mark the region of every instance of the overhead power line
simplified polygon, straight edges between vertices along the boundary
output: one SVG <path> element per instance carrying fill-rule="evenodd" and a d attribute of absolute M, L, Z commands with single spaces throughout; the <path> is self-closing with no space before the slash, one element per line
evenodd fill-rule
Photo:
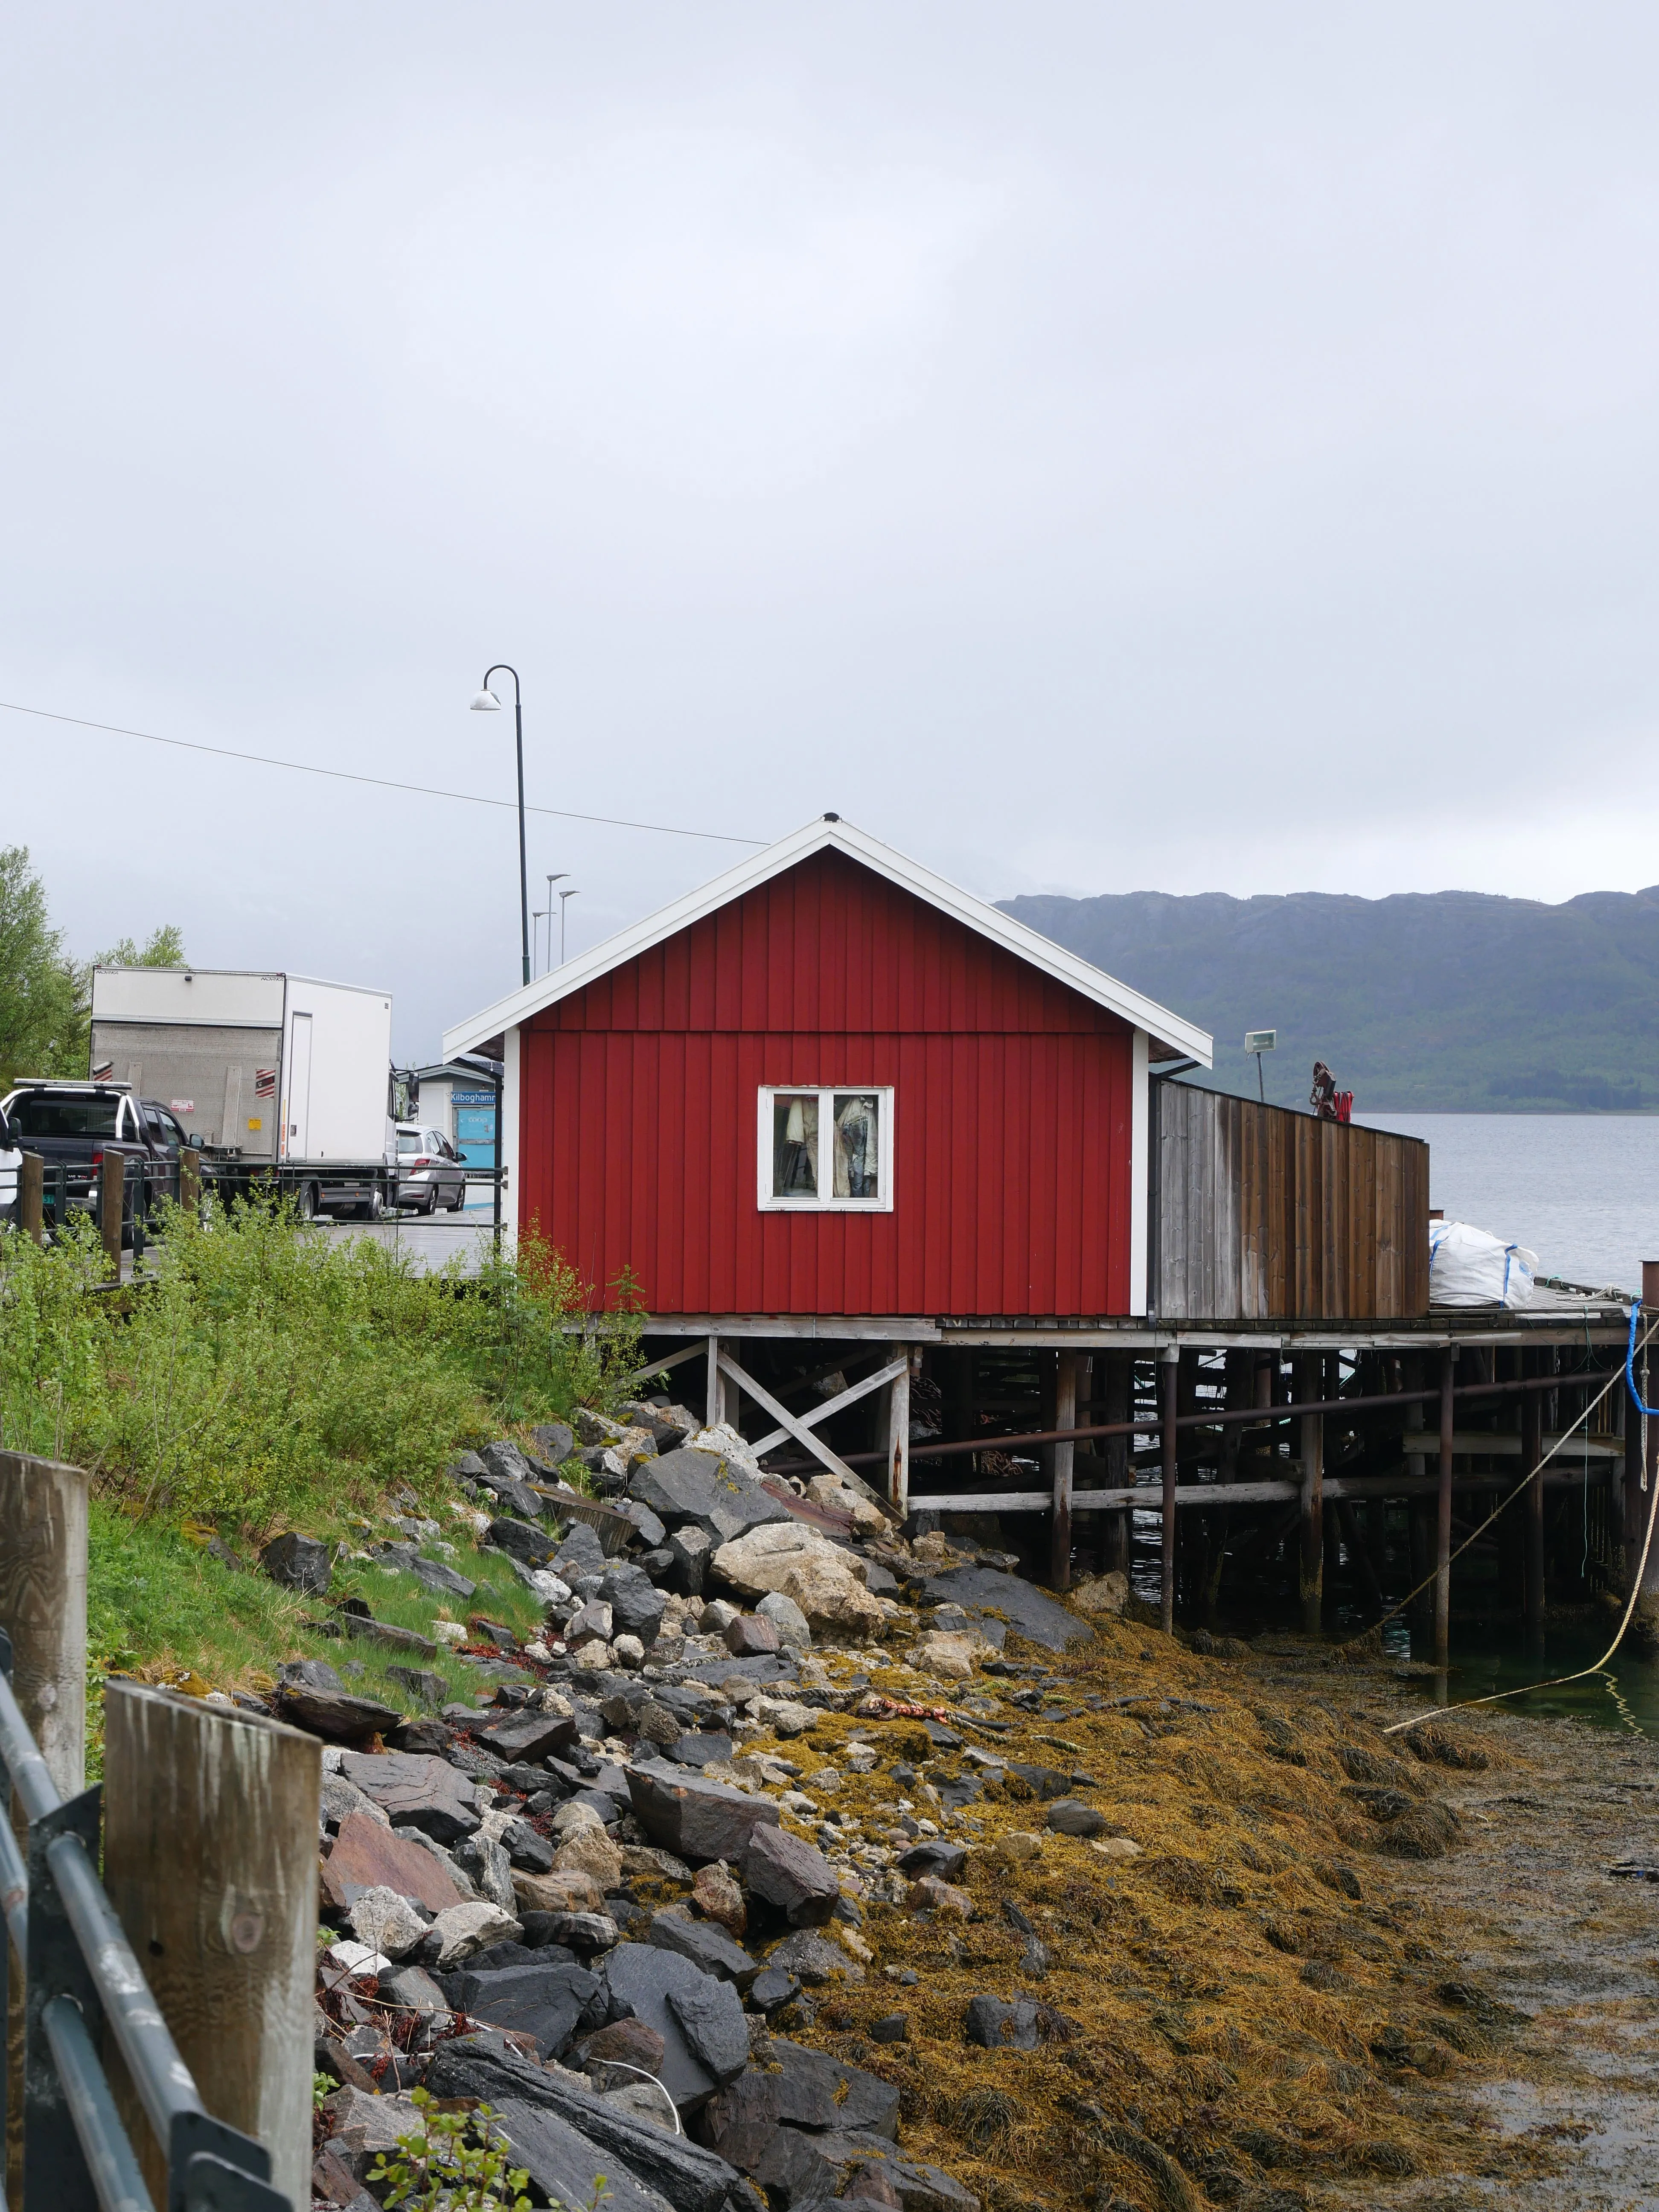
<path fill-rule="evenodd" d="M 126 728 L 8 702 L 0 702 L 0 709 L 159 744 L 271 768 L 459 802 L 516 811 L 516 801 L 410 783 L 267 757 Z M 591 823 L 714 842 L 737 842 L 758 848 L 769 841 L 739 836 L 586 813 L 527 804 L 525 811 Z"/>

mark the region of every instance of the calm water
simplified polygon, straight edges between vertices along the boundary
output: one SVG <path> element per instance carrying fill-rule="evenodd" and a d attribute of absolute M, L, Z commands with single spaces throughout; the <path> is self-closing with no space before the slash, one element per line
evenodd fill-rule
<path fill-rule="evenodd" d="M 1640 1289 L 1642 1260 L 1659 1258 L 1659 1115 L 1414 1115 L 1377 1112 L 1355 1115 L 1367 1125 L 1424 1139 L 1431 1145 L 1431 1202 L 1447 1214 L 1537 1251 L 1543 1272 L 1587 1285 Z"/>

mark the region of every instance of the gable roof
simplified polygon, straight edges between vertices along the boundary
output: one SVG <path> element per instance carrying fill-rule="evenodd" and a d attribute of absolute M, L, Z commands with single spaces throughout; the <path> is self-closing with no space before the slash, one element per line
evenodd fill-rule
<path fill-rule="evenodd" d="M 1140 1030 L 1171 1054 L 1212 1065 L 1212 1039 L 1205 1032 L 984 901 L 980 900 L 835 815 L 825 815 L 740 862 L 732 869 L 445 1031 L 441 1048 L 447 1059 L 516 1026 L 802 861 L 827 849 L 844 854 Z"/>

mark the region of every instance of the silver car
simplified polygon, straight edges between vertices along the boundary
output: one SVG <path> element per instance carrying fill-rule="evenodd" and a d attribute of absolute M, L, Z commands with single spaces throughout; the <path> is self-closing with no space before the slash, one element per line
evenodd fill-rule
<path fill-rule="evenodd" d="M 465 1205 L 466 1170 L 459 1154 L 441 1133 L 422 1123 L 398 1124 L 397 1131 L 398 1164 L 394 1205 L 429 1215 L 441 1206 L 450 1212 L 460 1212 Z"/>

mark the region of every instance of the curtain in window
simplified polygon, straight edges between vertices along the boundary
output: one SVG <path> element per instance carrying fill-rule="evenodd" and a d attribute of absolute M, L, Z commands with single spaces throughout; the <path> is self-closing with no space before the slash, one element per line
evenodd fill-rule
<path fill-rule="evenodd" d="M 774 1097 L 774 1196 L 817 1196 L 819 1125 L 818 1099 L 813 1095 Z"/>
<path fill-rule="evenodd" d="M 878 1100 L 874 1094 L 836 1094 L 834 1115 L 834 1195 L 839 1198 L 876 1200 L 878 1196 Z"/>

